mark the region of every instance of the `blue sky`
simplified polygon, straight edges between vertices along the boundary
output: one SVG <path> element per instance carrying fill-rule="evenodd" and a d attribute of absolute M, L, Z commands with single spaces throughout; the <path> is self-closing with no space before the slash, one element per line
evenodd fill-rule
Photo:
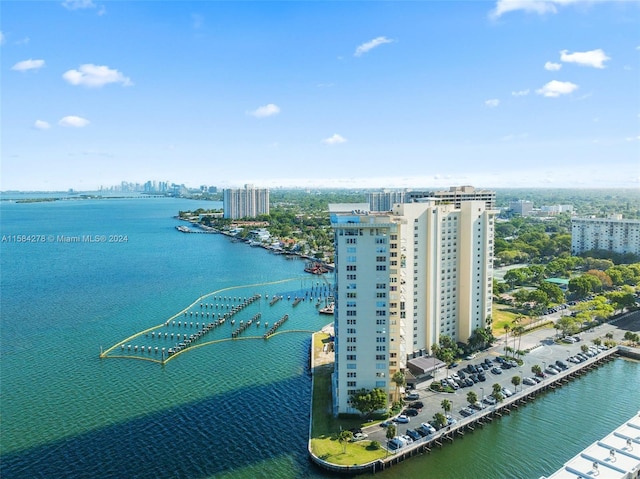
<path fill-rule="evenodd" d="M 635 1 L 533 0 L 455 1 L 286 1 L 282 2 L 148 1 L 3 1 L 0 5 L 1 103 L 1 189 L 44 190 L 74 189 L 89 190 L 126 181 L 166 180 L 194 187 L 205 184 L 226 187 L 252 183 L 258 186 L 435 187 L 469 184 L 479 187 L 640 187 L 640 3 Z"/>

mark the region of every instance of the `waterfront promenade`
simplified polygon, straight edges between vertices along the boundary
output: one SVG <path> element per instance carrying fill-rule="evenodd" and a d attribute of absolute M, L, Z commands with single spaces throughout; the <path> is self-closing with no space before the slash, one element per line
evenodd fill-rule
<path fill-rule="evenodd" d="M 593 345 L 591 340 L 597 337 L 602 338 L 608 333 L 612 333 L 615 341 L 621 344 L 625 331 L 640 331 L 640 312 L 633 312 L 581 334 L 582 341 L 571 344 L 554 342 L 554 330 L 548 328 L 529 333 L 522 338 L 524 350 L 525 341 L 530 352 L 526 355 L 522 366 L 496 375 L 487 371 L 487 380 L 468 388 L 462 388 L 453 393 L 438 393 L 427 388 L 434 378 L 419 382 L 416 389 L 424 406 L 416 417 L 411 417 L 410 423 L 397 425 L 397 434 L 405 434 L 407 429 L 413 429 L 421 423 L 431 421 L 435 412 L 443 412 L 441 405 L 443 398 L 452 402 L 451 415 L 457 423 L 395 451 L 390 451 L 387 457 L 365 465 L 336 466 L 314 456 L 309 446 L 310 456 L 314 462 L 324 468 L 339 472 L 352 473 L 380 471 L 417 454 L 422 454 L 444 446 L 469 433 L 478 433 L 486 424 L 506 414 L 512 413 L 541 393 L 558 388 L 622 354 L 640 358 L 640 349 L 621 346 L 605 351 L 579 364 L 574 364 L 566 361 L 567 357 L 578 353 L 583 344 Z M 480 397 L 491 394 L 494 383 L 515 391 L 510 379 L 516 375 L 523 377 L 532 376 L 531 366 L 538 364 L 542 367 L 554 363 L 557 359 L 566 362 L 569 368 L 556 375 L 549 375 L 540 383 L 534 386 L 519 385 L 512 396 L 493 406 L 487 406 L 468 417 L 462 417 L 459 410 L 468 405 L 466 395 L 471 389 Z M 471 361 L 463 361 L 459 368 L 469 363 L 477 364 L 485 358 L 494 358 L 504 353 L 504 341 L 499 341 L 497 345 L 479 354 Z M 377 440 L 383 447 L 386 443 L 386 429 L 376 425 L 363 428 L 369 440 Z M 436 379 L 442 378 L 447 374 L 443 371 L 438 373 Z"/>

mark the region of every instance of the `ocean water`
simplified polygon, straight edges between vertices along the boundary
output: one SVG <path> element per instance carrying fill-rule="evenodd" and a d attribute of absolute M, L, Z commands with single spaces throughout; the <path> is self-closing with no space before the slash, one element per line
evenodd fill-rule
<path fill-rule="evenodd" d="M 184 234 L 175 231 L 177 211 L 221 206 L 216 203 L 175 199 L 107 199 L 28 203 L 0 202 L 0 235 L 10 239 L 0 244 L 0 477 L 4 478 L 284 478 L 329 477 L 307 460 L 310 389 L 309 358 L 310 333 L 327 324 L 327 317 L 318 315 L 314 301 L 304 301 L 294 308 L 287 296 L 324 291 L 323 280 L 303 272 L 304 263 L 231 241 L 222 235 Z M 473 477 L 460 466 L 462 458 L 473 458 L 476 478 L 537 477 L 554 469 L 586 445 L 616 427 L 640 408 L 640 370 L 637 363 L 618 360 L 554 393 L 544 396 L 518 413 L 429 456 L 413 459 L 382 474 L 387 477 L 412 476 L 446 478 Z M 236 317 L 246 319 L 259 312 L 271 324 L 287 313 L 290 318 L 273 338 L 215 342 L 186 352 L 163 365 L 147 361 L 99 356 L 106 349 L 139 332 L 163 323 L 202 295 L 217 291 L 216 297 L 244 297 L 259 293 L 264 297 Z M 58 236 L 126 236 L 126 242 L 61 242 Z M 209 334 L 208 340 L 227 339 L 233 327 L 225 325 Z M 133 343 L 169 347 L 171 342 L 140 336 Z M 11 235 L 41 235 L 47 242 L 14 242 Z M 266 297 L 282 293 L 286 298 L 270 307 Z M 505 460 L 517 446 L 517 461 Z M 247 330 L 241 337 L 258 336 L 257 330 Z M 137 353 L 138 357 L 157 358 L 155 353 Z"/>

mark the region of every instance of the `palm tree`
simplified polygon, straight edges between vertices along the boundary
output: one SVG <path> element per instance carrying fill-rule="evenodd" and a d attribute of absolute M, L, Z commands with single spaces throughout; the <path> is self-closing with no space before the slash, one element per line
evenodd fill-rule
<path fill-rule="evenodd" d="M 517 350 L 520 350 L 521 343 L 521 339 L 522 335 L 526 332 L 525 327 L 521 325 L 518 325 L 512 329 L 512 334 L 514 334 L 514 350 L 515 348 L 515 338 L 517 335 L 518 339 L 518 346 Z"/>
<path fill-rule="evenodd" d="M 505 334 L 505 357 L 507 354 L 508 334 L 510 330 L 511 329 L 509 324 L 505 324 L 504 326 Z"/>
<path fill-rule="evenodd" d="M 500 384 L 496 383 L 492 385 L 492 394 L 493 396 L 498 402 L 502 401 L 503 397 L 502 391 L 502 387 Z"/>
<path fill-rule="evenodd" d="M 353 437 L 353 433 L 348 430 L 344 430 L 339 433 L 338 437 L 338 441 L 342 444 L 343 444 L 343 453 L 346 453 L 346 445 Z"/>
<path fill-rule="evenodd" d="M 475 391 L 469 391 L 467 394 L 467 400 L 470 405 L 471 405 L 475 404 L 478 400 L 478 397 Z"/>
<path fill-rule="evenodd" d="M 451 401 L 450 401 L 447 399 L 443 399 L 441 402 L 441 406 L 446 414 L 451 411 L 452 405 Z"/>
<path fill-rule="evenodd" d="M 536 375 L 540 375 L 542 373 L 542 369 L 540 365 L 536 364 L 531 367 L 531 371 Z"/>
<path fill-rule="evenodd" d="M 406 384 L 406 380 L 405 376 L 402 371 L 399 370 L 393 375 L 392 380 L 396 386 L 396 401 L 399 401 L 399 388 L 404 386 Z"/>
<path fill-rule="evenodd" d="M 521 383 L 521 379 L 520 376 L 513 376 L 511 380 L 511 382 L 514 386 L 517 391 L 517 386 Z"/>
<path fill-rule="evenodd" d="M 397 428 L 395 424 L 390 424 L 387 428 L 386 432 L 387 446 L 387 453 L 388 451 L 388 442 L 395 437 L 397 432 Z"/>

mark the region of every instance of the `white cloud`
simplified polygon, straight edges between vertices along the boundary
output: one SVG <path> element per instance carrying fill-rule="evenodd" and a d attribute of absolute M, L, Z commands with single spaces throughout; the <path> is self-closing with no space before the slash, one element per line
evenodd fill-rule
<path fill-rule="evenodd" d="M 20 71 L 36 70 L 44 66 L 45 61 L 40 59 L 36 60 L 30 59 L 28 60 L 20 61 L 13 66 L 11 70 Z"/>
<path fill-rule="evenodd" d="M 566 50 L 561 50 L 561 61 L 569 63 L 576 63 L 585 66 L 589 66 L 600 69 L 605 68 L 604 62 L 610 59 L 601 48 L 591 51 L 570 53 Z"/>
<path fill-rule="evenodd" d="M 41 120 L 36 120 L 33 126 L 34 126 L 34 128 L 41 130 L 45 130 L 50 128 L 50 124 L 48 122 Z"/>
<path fill-rule="evenodd" d="M 84 118 L 77 116 L 66 116 L 59 120 L 58 125 L 65 127 L 74 127 L 79 128 L 87 126 L 91 122 Z"/>
<path fill-rule="evenodd" d="M 280 113 L 280 109 L 277 105 L 273 104 L 269 104 L 262 106 L 253 111 L 248 113 L 257 118 L 262 118 L 272 116 Z"/>
<path fill-rule="evenodd" d="M 4 44 L 5 42 L 5 37 L 4 33 L 0 31 L 0 45 Z"/>
<path fill-rule="evenodd" d="M 529 88 L 524 90 L 516 91 L 511 92 L 512 96 L 525 96 L 529 94 L 530 92 Z"/>
<path fill-rule="evenodd" d="M 333 135 L 332 136 L 322 140 L 322 142 L 329 145 L 333 145 L 345 143 L 347 140 L 343 137 L 337 133 Z"/>
<path fill-rule="evenodd" d="M 560 95 L 569 94 L 578 89 L 578 85 L 570 82 L 564 82 L 553 80 L 544 85 L 544 86 L 535 92 L 546 97 L 559 97 Z"/>
<path fill-rule="evenodd" d="M 551 13 L 556 13 L 557 11 L 553 1 L 539 0 L 498 0 L 494 9 L 490 13 L 490 17 L 494 18 L 498 18 L 502 15 L 509 12 L 521 10 L 540 14 Z"/>
<path fill-rule="evenodd" d="M 498 106 L 500 104 L 500 100 L 498 99 L 489 99 L 484 102 L 486 106 L 490 108 L 494 108 Z"/>
<path fill-rule="evenodd" d="M 545 70 L 552 71 L 557 71 L 561 69 L 563 64 L 551 62 L 547 61 L 544 66 Z"/>
<path fill-rule="evenodd" d="M 74 10 L 92 8 L 96 8 L 96 4 L 94 4 L 92 0 L 65 0 L 62 4 L 62 6 L 70 10 Z"/>
<path fill-rule="evenodd" d="M 15 41 L 14 44 L 17 45 L 25 45 L 29 44 L 30 40 L 30 38 L 28 37 L 24 37 L 23 39 Z"/>
<path fill-rule="evenodd" d="M 79 67 L 79 70 L 69 70 L 63 74 L 63 78 L 69 83 L 73 85 L 81 85 L 87 87 L 101 87 L 110 83 L 120 83 L 124 86 L 129 86 L 133 85 L 130 79 L 117 70 L 111 69 L 107 66 L 101 66 L 90 64 L 84 64 Z"/>
<path fill-rule="evenodd" d="M 354 52 L 354 56 L 360 56 L 365 53 L 383 44 L 395 42 L 394 41 L 383 36 L 373 39 L 358 46 Z"/>

